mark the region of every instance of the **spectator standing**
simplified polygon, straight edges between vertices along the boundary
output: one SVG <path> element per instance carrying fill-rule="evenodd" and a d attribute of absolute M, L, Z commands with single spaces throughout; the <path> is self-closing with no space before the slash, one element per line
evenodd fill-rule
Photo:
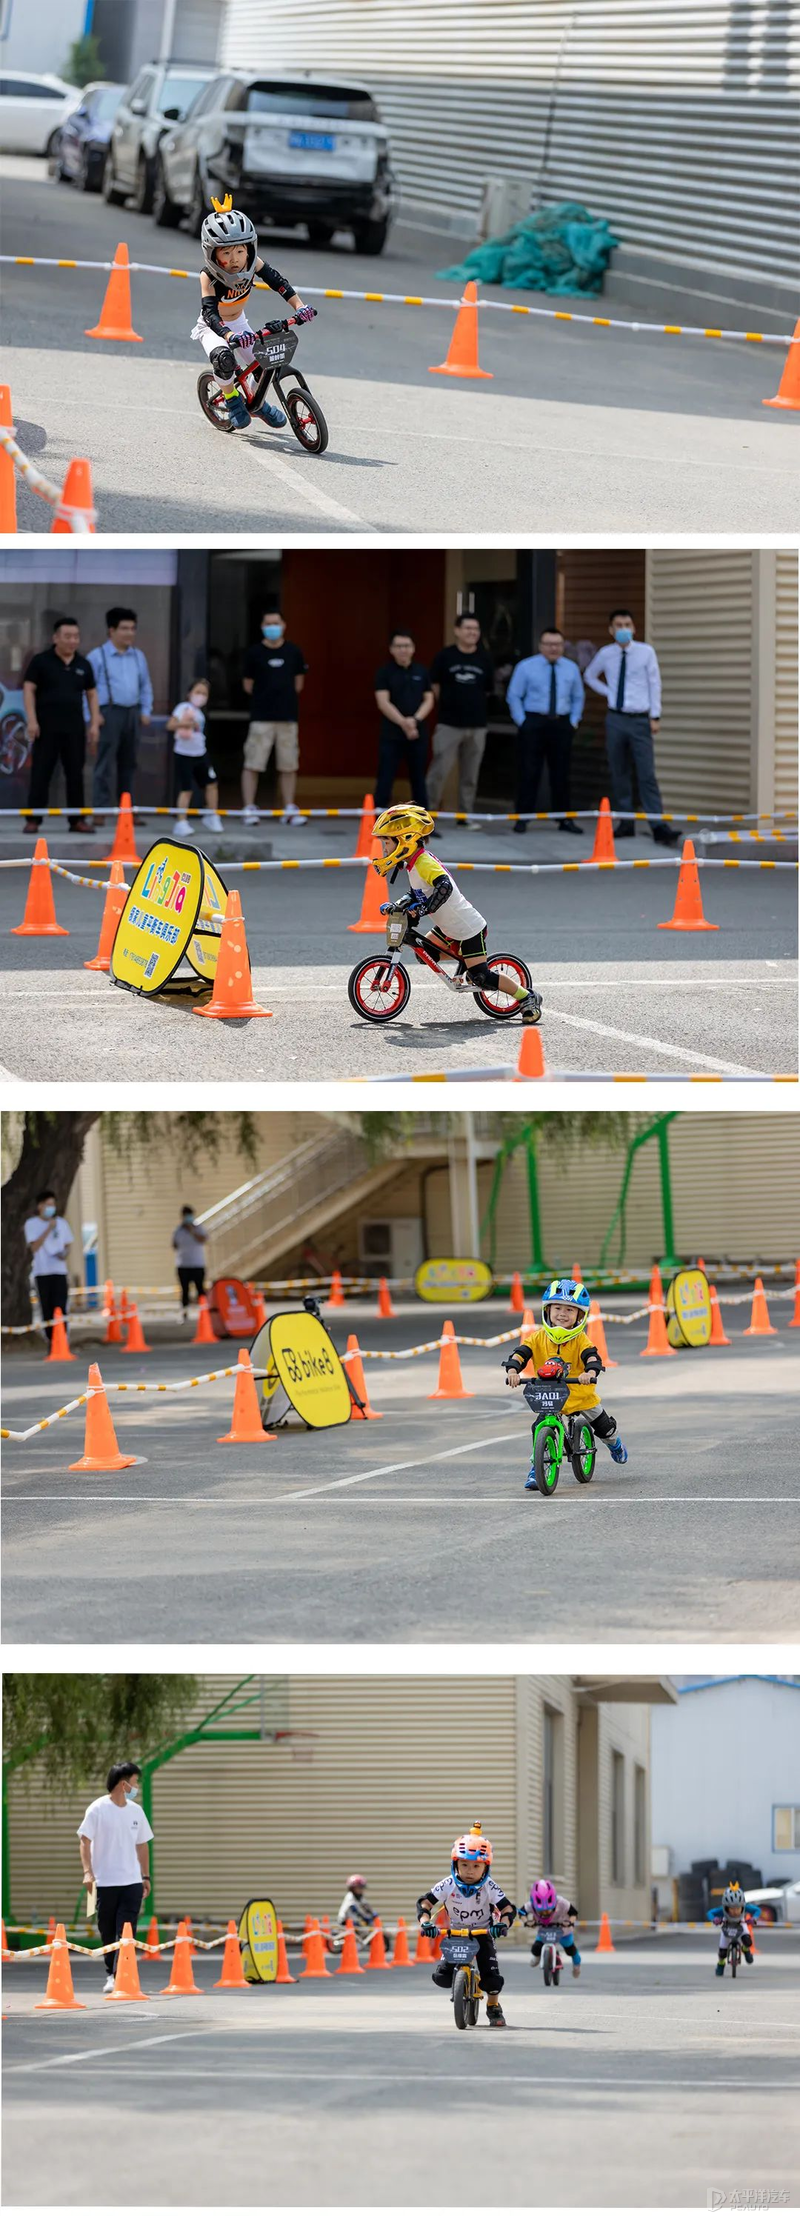
<path fill-rule="evenodd" d="M 86 746 L 85 703 L 87 707 L 89 748 L 96 746 L 98 735 L 98 699 L 92 662 L 80 652 L 80 630 L 75 618 L 60 615 L 54 622 L 51 647 L 36 654 L 29 663 L 22 686 L 27 732 L 32 748 L 28 812 L 25 831 L 37 834 L 42 820 L 36 813 L 48 807 L 51 778 L 59 761 L 64 768 L 68 814 L 84 809 L 83 777 Z M 92 830 L 92 822 L 70 814 L 68 820 L 69 831 Z"/>
<path fill-rule="evenodd" d="M 56 1306 L 67 1316 L 69 1288 L 67 1270 L 67 1257 L 73 1241 L 72 1231 L 67 1220 L 58 1213 L 56 1199 L 52 1190 L 47 1189 L 38 1196 L 36 1213 L 26 1220 L 24 1229 L 25 1239 L 31 1253 L 32 1265 L 43 1322 L 52 1322 Z M 48 1344 L 52 1341 L 52 1326 L 46 1328 Z"/>
<path fill-rule="evenodd" d="M 167 730 L 173 733 L 173 796 L 177 810 L 174 831 L 177 839 L 193 839 L 192 828 L 186 816 L 193 794 L 199 795 L 205 804 L 204 823 L 208 831 L 222 832 L 223 828 L 218 812 L 218 785 L 216 772 L 209 755 L 205 724 L 210 688 L 208 680 L 199 676 L 192 684 L 187 697 L 176 705 L 167 723 Z"/>
<path fill-rule="evenodd" d="M 94 770 L 93 801 L 96 812 L 109 808 L 127 792 L 132 795 L 141 727 L 150 725 L 154 694 L 145 652 L 136 645 L 137 611 L 117 604 L 106 611 L 107 638 L 103 644 L 89 652 L 89 660 L 95 675 L 100 712 L 100 730 Z"/>
<path fill-rule="evenodd" d="M 191 1291 L 193 1286 L 198 1299 L 205 1293 L 205 1268 L 204 1249 L 208 1238 L 206 1230 L 195 1219 L 192 1206 L 182 1206 L 181 1219 L 172 1236 L 172 1247 L 176 1253 L 177 1271 L 181 1292 L 183 1319 L 187 1317 Z"/>
<path fill-rule="evenodd" d="M 438 713 L 432 747 L 432 759 L 427 776 L 428 807 L 436 812 L 446 780 L 454 763 L 458 762 L 458 810 L 469 816 L 474 808 L 479 774 L 486 743 L 487 699 L 494 686 L 494 663 L 482 643 L 479 620 L 472 614 L 459 615 L 454 626 L 455 644 L 436 653 L 430 671 Z"/>
<path fill-rule="evenodd" d="M 96 1884 L 96 1920 L 103 1945 L 106 1976 L 103 1993 L 113 1992 L 117 1958 L 115 1947 L 127 1921 L 135 1932 L 143 1899 L 150 1891 L 148 1844 L 154 1835 L 148 1819 L 137 1802 L 141 1771 L 135 1763 L 127 1762 L 111 1767 L 107 1776 L 107 1794 L 91 1802 L 78 1829 L 84 1885 L 89 1893 Z"/>
<path fill-rule="evenodd" d="M 427 808 L 427 793 L 425 771 L 428 749 L 427 719 L 434 704 L 434 694 L 428 670 L 416 657 L 414 640 L 410 633 L 398 628 L 390 635 L 388 660 L 376 671 L 374 683 L 376 700 L 381 716 L 375 802 L 376 812 L 391 804 L 394 782 L 402 764 L 406 764 L 413 802 Z"/>
<path fill-rule="evenodd" d="M 283 811 L 283 823 L 302 824 L 302 814 L 296 806 L 295 793 L 299 759 L 298 702 L 308 668 L 302 649 L 287 638 L 283 617 L 276 608 L 267 608 L 261 620 L 261 641 L 246 652 L 242 688 L 251 701 L 251 717 L 245 742 L 241 783 L 245 824 L 259 824 L 256 802 L 259 775 L 267 769 L 273 746 Z"/>
<path fill-rule="evenodd" d="M 543 761 L 547 760 L 552 807 L 558 814 L 558 829 L 582 837 L 582 829 L 569 817 L 571 758 L 573 734 L 581 719 L 585 697 L 579 666 L 564 655 L 564 637 L 558 628 L 550 627 L 540 633 L 538 653 L 517 663 L 507 689 L 506 703 L 520 733 L 516 834 L 526 831 L 526 813 L 534 814 Z"/>
<path fill-rule="evenodd" d="M 655 769 L 653 741 L 659 730 L 661 706 L 661 684 L 657 655 L 649 643 L 636 641 L 634 623 L 629 611 L 612 611 L 609 622 L 610 643 L 599 650 L 585 670 L 586 683 L 607 699 L 605 730 L 613 807 L 622 814 L 615 830 L 616 837 L 632 837 L 635 831 L 632 771 L 635 766 L 641 808 L 648 814 L 654 841 L 672 847 L 681 839 L 680 831 L 664 822 L 662 800 Z"/>

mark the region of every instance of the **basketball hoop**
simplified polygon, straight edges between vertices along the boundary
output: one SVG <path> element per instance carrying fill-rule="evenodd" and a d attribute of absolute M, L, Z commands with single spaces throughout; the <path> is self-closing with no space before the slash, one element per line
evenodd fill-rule
<path fill-rule="evenodd" d="M 314 1747 L 318 1739 L 317 1732 L 306 1729 L 289 1728 L 276 1731 L 274 1738 L 275 1747 L 288 1748 L 295 1763 L 307 1765 L 311 1764 L 314 1756 Z"/>

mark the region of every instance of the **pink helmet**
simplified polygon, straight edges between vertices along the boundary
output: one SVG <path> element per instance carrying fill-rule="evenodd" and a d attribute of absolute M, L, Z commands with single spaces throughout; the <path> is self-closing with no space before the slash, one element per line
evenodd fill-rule
<path fill-rule="evenodd" d="M 552 1882 L 544 1878 L 535 1882 L 530 1892 L 530 1900 L 532 1908 L 538 1914 L 552 1914 L 557 1904 L 557 1892 Z"/>
<path fill-rule="evenodd" d="M 366 1878 L 360 1874 L 354 1874 L 347 1878 L 346 1889 L 351 1890 L 362 1889 L 366 1887 Z"/>

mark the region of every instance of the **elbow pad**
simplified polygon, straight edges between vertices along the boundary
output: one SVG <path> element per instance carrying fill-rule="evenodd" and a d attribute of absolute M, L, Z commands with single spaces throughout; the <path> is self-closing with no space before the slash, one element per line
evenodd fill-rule
<path fill-rule="evenodd" d="M 600 1354 L 594 1346 L 590 1346 L 581 1353 L 581 1369 L 593 1373 L 595 1378 L 604 1370 Z"/>
<path fill-rule="evenodd" d="M 506 1368 L 512 1367 L 521 1371 L 532 1356 L 531 1348 L 524 1346 L 515 1350 L 504 1363 Z"/>
<path fill-rule="evenodd" d="M 263 281 L 286 301 L 290 300 L 295 290 L 294 286 L 276 269 L 264 263 L 261 270 L 258 274 Z"/>
<path fill-rule="evenodd" d="M 220 314 L 214 296 L 203 296 L 201 302 L 201 318 L 208 326 L 224 340 L 228 339 L 228 330 Z"/>
<path fill-rule="evenodd" d="M 443 874 L 435 883 L 430 893 L 425 899 L 424 908 L 428 914 L 433 913 L 443 906 L 452 892 L 452 883 L 446 874 Z"/>

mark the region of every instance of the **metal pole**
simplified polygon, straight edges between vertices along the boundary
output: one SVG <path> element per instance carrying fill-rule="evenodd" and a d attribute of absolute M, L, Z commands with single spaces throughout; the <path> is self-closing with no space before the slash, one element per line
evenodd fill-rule
<path fill-rule="evenodd" d="M 479 1257 L 479 1219 L 474 1114 L 466 1111 L 464 1118 L 466 1153 L 468 1216 L 469 1222 L 469 1255 L 474 1258 Z"/>
<path fill-rule="evenodd" d="M 658 1123 L 658 1143 L 665 1256 L 661 1263 L 671 1270 L 677 1268 L 681 1262 L 675 1255 L 674 1227 L 671 1184 L 671 1173 L 669 1153 L 669 1126 L 676 1114 L 672 1113 L 664 1116 Z"/>
<path fill-rule="evenodd" d="M 531 1271 L 540 1272 L 544 1270 L 543 1242 L 538 1184 L 538 1172 L 535 1131 L 532 1126 L 526 1133 L 526 1149 L 531 1247 Z"/>
<path fill-rule="evenodd" d="M 177 4 L 177 0 L 164 0 L 164 6 L 162 20 L 160 50 L 158 58 L 160 62 L 167 61 L 171 56 Z"/>

